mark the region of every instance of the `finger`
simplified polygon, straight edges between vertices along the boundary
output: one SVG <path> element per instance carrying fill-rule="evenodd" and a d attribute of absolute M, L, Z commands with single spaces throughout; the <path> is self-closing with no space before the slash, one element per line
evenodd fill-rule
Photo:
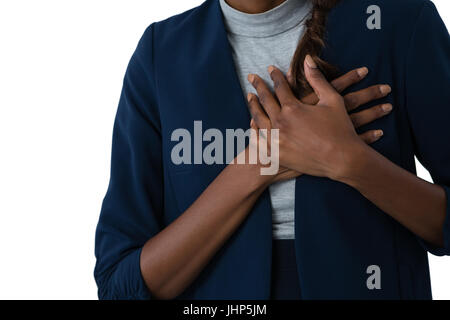
<path fill-rule="evenodd" d="M 317 96 L 314 92 L 311 93 L 301 99 L 301 102 L 305 103 L 303 104 L 316 105 L 319 101 L 319 100 Z"/>
<path fill-rule="evenodd" d="M 294 95 L 291 89 L 287 80 L 281 71 L 277 68 L 273 66 L 269 66 L 268 71 L 273 82 L 274 86 L 275 93 L 281 105 L 284 105 L 293 103 L 297 100 Z"/>
<path fill-rule="evenodd" d="M 383 105 L 378 105 L 362 111 L 355 113 L 351 114 L 350 117 L 356 129 L 357 128 L 358 128 L 384 116 L 385 116 L 391 112 L 393 108 L 391 104 L 381 104 Z"/>
<path fill-rule="evenodd" d="M 382 130 L 369 130 L 371 131 L 364 132 L 364 133 L 359 135 L 359 136 L 362 140 L 368 144 L 371 144 L 379 140 L 384 134 Z"/>
<path fill-rule="evenodd" d="M 291 88 L 295 87 L 294 86 L 294 80 L 292 71 L 292 67 L 290 67 L 286 75 L 287 80 Z"/>
<path fill-rule="evenodd" d="M 312 57 L 309 55 L 307 55 L 304 62 L 305 75 L 308 82 L 313 89 L 319 100 L 325 100 L 335 98 L 338 94 L 331 84 L 327 81 L 322 73 L 318 68 Z"/>
<path fill-rule="evenodd" d="M 344 100 L 348 111 L 354 110 L 360 106 L 365 104 L 371 101 L 382 98 L 388 95 L 392 90 L 389 85 L 376 85 L 354 92 L 350 93 L 344 96 Z"/>
<path fill-rule="evenodd" d="M 364 67 L 356 69 L 355 69 L 336 79 L 331 82 L 332 86 L 339 92 L 343 91 L 352 85 L 355 84 L 363 79 L 367 76 L 368 72 L 368 68 Z"/>
<path fill-rule="evenodd" d="M 331 84 L 339 93 L 343 91 L 352 85 L 360 81 L 365 78 L 368 73 L 368 69 L 364 66 L 363 68 L 355 69 L 340 77 L 332 81 Z M 301 99 L 302 103 L 313 105 L 317 104 L 319 100 L 314 92 L 306 96 Z"/>
<path fill-rule="evenodd" d="M 270 120 L 264 111 L 261 105 L 257 96 L 251 93 L 250 92 L 247 96 L 248 103 L 249 107 L 249 111 L 252 117 L 252 120 L 257 127 L 262 129 L 266 129 L 270 128 Z"/>
<path fill-rule="evenodd" d="M 257 130 L 258 128 L 256 124 L 253 119 L 253 117 L 250 122 L 250 128 Z"/>
<path fill-rule="evenodd" d="M 280 105 L 276 100 L 274 96 L 267 86 L 263 79 L 262 79 L 257 75 L 251 74 L 247 77 L 249 81 L 256 90 L 258 95 L 259 102 L 262 106 L 266 112 L 268 116 L 272 119 L 280 112 Z"/>

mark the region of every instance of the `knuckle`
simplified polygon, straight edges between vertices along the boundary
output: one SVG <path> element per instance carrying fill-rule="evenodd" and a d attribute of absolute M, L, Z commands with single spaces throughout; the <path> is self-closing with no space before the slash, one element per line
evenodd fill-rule
<path fill-rule="evenodd" d="M 363 111 L 367 114 L 367 118 L 371 119 L 369 120 L 374 120 L 382 116 L 384 112 L 382 108 L 382 106 L 375 106 Z"/>
<path fill-rule="evenodd" d="M 284 117 L 291 117 L 293 113 L 293 106 L 289 104 L 285 105 L 284 104 L 282 110 L 283 116 Z"/>
<path fill-rule="evenodd" d="M 350 83 L 354 83 L 360 81 L 361 79 L 360 75 L 359 75 L 357 70 L 353 70 L 349 75 L 349 78 L 348 79 Z"/>
<path fill-rule="evenodd" d="M 272 124 L 270 120 L 266 118 L 265 118 L 263 122 L 264 124 L 263 123 L 264 128 L 269 129 L 269 131 L 272 127 Z"/>
<path fill-rule="evenodd" d="M 322 77 L 322 73 L 320 72 L 318 68 L 314 69 L 309 68 L 308 72 L 307 73 L 305 69 L 305 75 L 310 78 L 317 79 L 321 78 Z"/>
<path fill-rule="evenodd" d="M 310 74 L 311 78 L 318 80 L 322 78 L 322 77 L 321 73 L 317 70 L 313 70 L 309 72 L 311 73 Z"/>
<path fill-rule="evenodd" d="M 372 142 L 371 140 L 371 136 L 366 133 L 362 134 L 361 133 L 360 137 L 363 141 L 367 143 L 371 143 Z"/>
<path fill-rule="evenodd" d="M 257 91 L 261 89 L 261 82 L 260 78 L 256 76 L 254 79 L 253 84 Z"/>
<path fill-rule="evenodd" d="M 252 116 L 255 115 L 256 111 L 255 113 L 255 108 L 253 104 L 249 104 L 249 111 Z"/>
<path fill-rule="evenodd" d="M 375 137 L 374 133 L 371 132 L 366 135 L 367 137 L 367 141 L 369 144 L 373 143 L 377 141 L 377 137 Z"/>
<path fill-rule="evenodd" d="M 274 86 L 274 89 L 277 90 L 280 88 L 282 83 L 280 79 L 275 77 L 274 78 L 273 82 Z"/>
<path fill-rule="evenodd" d="M 261 115 L 259 113 L 255 113 L 254 115 L 253 113 L 253 119 L 255 123 L 259 126 L 261 123 Z"/>
<path fill-rule="evenodd" d="M 276 115 L 272 121 L 273 126 L 277 128 L 281 128 L 286 126 L 286 120 L 284 116 L 280 113 L 281 114 Z"/>
<path fill-rule="evenodd" d="M 354 114 L 350 115 L 350 118 L 352 122 L 355 127 L 359 127 L 360 125 L 360 119 L 358 115 L 357 114 Z"/>
<path fill-rule="evenodd" d="M 283 108 L 286 109 L 287 112 L 290 113 L 296 108 L 297 108 L 297 104 L 294 100 L 290 99 L 289 99 L 283 104 Z"/>
<path fill-rule="evenodd" d="M 372 89 L 372 95 L 376 98 L 380 98 L 384 96 L 382 95 L 384 95 L 382 90 L 382 86 L 374 86 Z"/>
<path fill-rule="evenodd" d="M 267 93 L 263 91 L 263 93 L 262 91 L 259 95 L 259 99 L 261 103 L 262 104 L 266 104 L 268 97 L 267 98 Z"/>
<path fill-rule="evenodd" d="M 357 106 L 357 97 L 353 94 L 349 94 L 345 96 L 344 101 L 345 99 L 345 104 L 348 108 L 352 108 Z"/>
<path fill-rule="evenodd" d="M 384 115 L 385 114 L 385 110 L 383 109 L 383 105 L 380 105 L 376 107 L 375 115 L 376 117 L 380 117 Z"/>
<path fill-rule="evenodd" d="M 256 103 L 256 100 L 252 100 L 254 101 L 250 102 L 249 106 L 249 110 L 251 114 L 255 114 L 258 113 L 259 109 L 259 107 Z"/>
<path fill-rule="evenodd" d="M 334 104 L 338 104 L 345 105 L 345 103 L 344 99 L 341 95 L 337 94 L 332 94 L 330 98 L 330 102 Z"/>
<path fill-rule="evenodd" d="M 280 128 L 280 118 L 279 116 L 275 116 L 275 117 L 271 119 L 272 127 L 276 128 Z"/>

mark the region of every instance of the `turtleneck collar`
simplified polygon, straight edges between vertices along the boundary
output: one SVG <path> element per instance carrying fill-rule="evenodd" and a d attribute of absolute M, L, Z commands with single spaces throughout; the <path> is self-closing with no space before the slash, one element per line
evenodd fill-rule
<path fill-rule="evenodd" d="M 271 10 L 258 14 L 248 14 L 237 10 L 228 5 L 225 0 L 219 0 L 223 14 L 226 28 L 228 32 L 237 35 L 251 37 L 268 37 L 283 33 L 305 22 L 309 16 L 312 6 L 310 0 L 287 0 Z"/>

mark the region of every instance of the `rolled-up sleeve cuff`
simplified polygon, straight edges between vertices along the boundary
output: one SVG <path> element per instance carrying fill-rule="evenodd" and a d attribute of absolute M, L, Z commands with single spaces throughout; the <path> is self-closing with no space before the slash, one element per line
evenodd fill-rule
<path fill-rule="evenodd" d="M 151 299 L 151 295 L 142 276 L 140 266 L 140 258 L 142 247 L 132 252 L 121 261 L 105 285 L 99 288 L 99 298 L 107 300 L 147 300 Z"/>
<path fill-rule="evenodd" d="M 446 216 L 443 228 L 444 243 L 444 247 L 438 247 L 430 244 L 418 237 L 420 243 L 426 250 L 432 254 L 437 256 L 441 256 L 450 255 L 450 188 L 441 184 L 446 194 Z"/>

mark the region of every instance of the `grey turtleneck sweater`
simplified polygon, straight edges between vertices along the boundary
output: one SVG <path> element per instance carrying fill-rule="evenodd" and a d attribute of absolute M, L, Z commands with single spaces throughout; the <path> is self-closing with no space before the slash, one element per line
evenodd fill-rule
<path fill-rule="evenodd" d="M 273 90 L 273 86 L 267 71 L 268 65 L 276 65 L 284 74 L 288 71 L 292 57 L 299 41 L 305 30 L 304 24 L 309 16 L 312 7 L 309 0 L 287 0 L 272 10 L 259 14 L 247 14 L 236 10 L 231 7 L 223 0 L 219 0 L 222 10 L 236 68 L 242 89 L 245 95 L 250 92 L 256 92 L 247 80 L 248 73 L 258 74 Z M 295 239 L 294 224 L 295 186 L 295 179 L 274 184 L 269 187 L 272 209 L 273 239 Z"/>

